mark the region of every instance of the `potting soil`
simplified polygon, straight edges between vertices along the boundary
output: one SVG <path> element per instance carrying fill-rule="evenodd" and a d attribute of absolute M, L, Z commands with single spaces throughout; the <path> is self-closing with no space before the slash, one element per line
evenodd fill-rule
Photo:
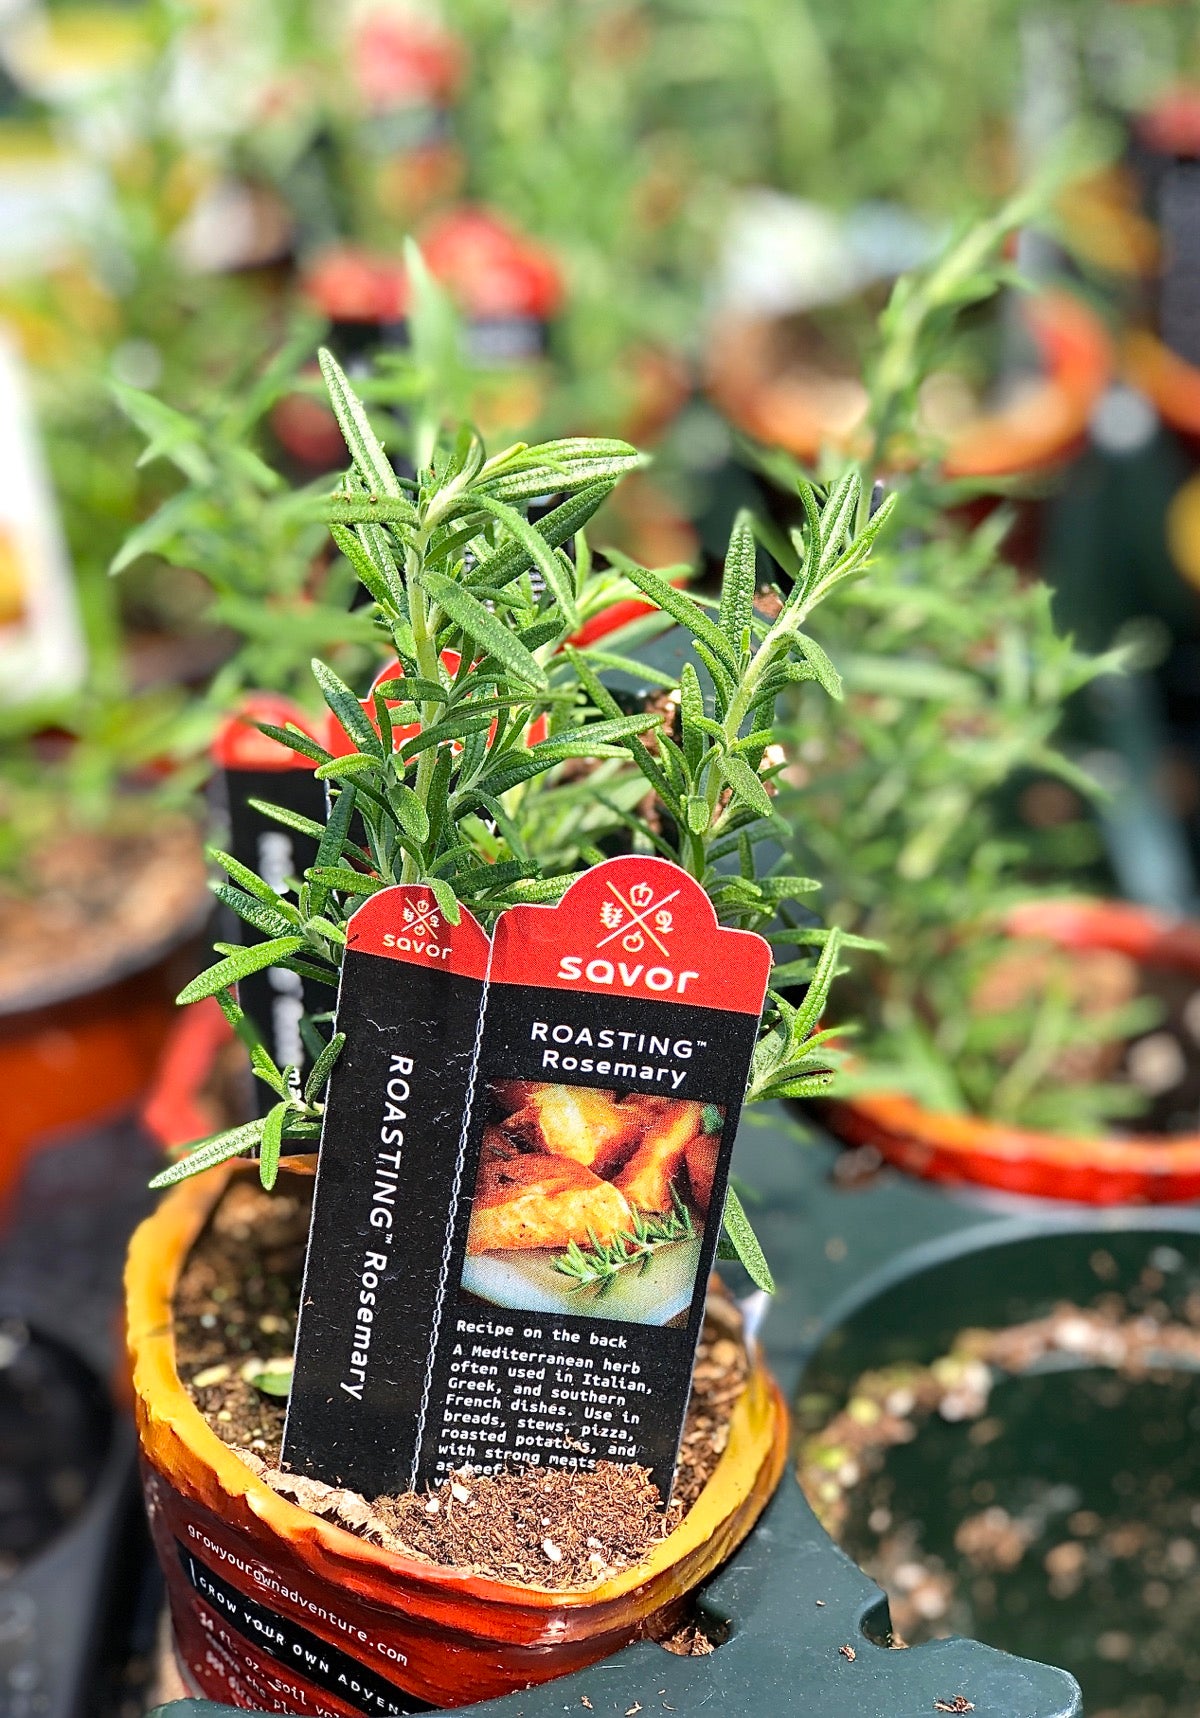
<path fill-rule="evenodd" d="M 1195 1718 L 1200 1689 L 1200 1329 L 1113 1304 L 1096 1311 L 1063 1306 L 1048 1318 L 998 1332 L 965 1332 L 951 1353 L 925 1367 L 894 1367 L 859 1378 L 844 1409 L 805 1443 L 802 1461 L 804 1489 L 846 1551 L 887 1591 L 896 1645 L 965 1634 L 1014 1653 L 1064 1666 L 1080 1679 L 1089 1718 Z"/>
<path fill-rule="evenodd" d="M 38 882 L 36 894 L 9 883 L 0 884 L 0 1010 L 19 1005 L 23 997 L 66 986 L 75 991 L 135 964 L 139 955 L 149 955 L 198 914 L 206 898 L 204 860 L 196 827 L 188 818 L 141 819 L 141 827 L 116 833 L 82 832 L 58 835 L 33 855 Z"/>
<path fill-rule="evenodd" d="M 559 1590 L 594 1585 L 636 1562 L 676 1526 L 708 1481 L 726 1444 L 733 1406 L 746 1384 L 746 1351 L 722 1323 L 707 1323 L 700 1343 L 673 1494 L 666 1510 L 645 1468 L 602 1463 L 589 1472 L 517 1467 L 489 1478 L 463 1472 L 430 1491 L 371 1500 L 278 1469 L 286 1398 L 267 1394 L 250 1381 L 292 1354 L 311 1204 L 311 1182 L 301 1191 L 293 1184 L 268 1195 L 250 1181 L 232 1183 L 182 1272 L 175 1300 L 176 1365 L 181 1379 L 213 1430 L 280 1494 L 392 1550 L 502 1579 Z"/>

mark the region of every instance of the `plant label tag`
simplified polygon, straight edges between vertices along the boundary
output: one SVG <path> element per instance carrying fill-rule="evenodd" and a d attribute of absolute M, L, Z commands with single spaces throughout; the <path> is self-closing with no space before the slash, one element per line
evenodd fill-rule
<path fill-rule="evenodd" d="M 256 721 L 307 726 L 301 711 L 284 698 L 263 694 L 251 696 L 242 712 L 228 720 L 215 737 L 212 750 L 218 773 L 213 786 L 226 817 L 230 854 L 278 890 L 290 878 L 300 879 L 316 859 L 317 838 L 282 824 L 250 803 L 253 799 L 273 804 L 322 826 L 327 818 L 326 785 L 315 777 L 313 762 L 259 731 Z M 295 1066 L 302 1081 L 309 1060 L 300 1033 L 300 1017 L 332 1008 L 333 992 L 284 968 L 271 967 L 240 980 L 237 999 L 279 1067 Z M 249 944 L 263 940 L 263 934 L 226 908 L 226 938 Z M 262 1081 L 252 1080 L 255 1109 L 263 1115 L 278 1099 Z"/>
<path fill-rule="evenodd" d="M 15 705 L 75 691 L 83 681 L 88 661 L 75 586 L 51 481 L 45 463 L 22 362 L 14 345 L 0 328 L 0 467 L 5 475 L 0 491 L 0 704 Z"/>
<path fill-rule="evenodd" d="M 346 1040 L 328 1086 L 283 1453 L 284 1466 L 370 1496 L 405 1490 L 412 1482 L 416 1449 L 431 1408 L 429 1356 L 457 1285 L 452 1279 L 452 1239 L 470 1190 L 460 1176 L 489 954 L 488 936 L 464 908 L 459 925 L 450 925 L 427 886 L 402 884 L 378 892 L 349 919 L 335 1024 Z"/>
<path fill-rule="evenodd" d="M 686 872 L 659 858 L 629 856 L 603 862 L 574 883 L 556 907 L 518 906 L 503 912 L 495 929 L 472 1101 L 456 1183 L 461 1182 L 444 1271 L 447 1289 L 431 1330 L 413 1470 L 415 1483 L 435 1483 L 463 1465 L 484 1473 L 526 1463 L 580 1469 L 605 1461 L 650 1468 L 664 1500 L 670 1492 L 725 1197 L 730 1156 L 771 967 L 770 945 L 752 933 L 721 928 L 705 891 Z"/>

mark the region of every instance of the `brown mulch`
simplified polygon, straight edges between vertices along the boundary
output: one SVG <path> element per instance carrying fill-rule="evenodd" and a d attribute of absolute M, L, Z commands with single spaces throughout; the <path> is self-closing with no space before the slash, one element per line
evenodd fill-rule
<path fill-rule="evenodd" d="M 689 1622 L 678 1629 L 671 1635 L 660 1640 L 658 1644 L 676 1656 L 691 1657 L 708 1656 L 717 1650 L 717 1645 L 696 1622 Z"/>
<path fill-rule="evenodd" d="M 245 1377 L 292 1353 L 311 1204 L 311 1183 L 283 1185 L 269 1196 L 250 1180 L 234 1181 L 181 1273 L 175 1300 L 176 1362 L 180 1377 L 211 1426 L 275 1491 L 391 1550 L 505 1580 L 556 1589 L 592 1586 L 638 1561 L 682 1519 L 711 1475 L 727 1442 L 732 1410 L 746 1383 L 747 1361 L 731 1307 L 720 1306 L 707 1321 L 701 1338 L 673 1494 L 666 1511 L 646 1469 L 603 1462 L 589 1472 L 525 1467 L 486 1477 L 463 1472 L 429 1492 L 367 1500 L 354 1493 L 279 1471 L 285 1402 L 263 1394 Z"/>

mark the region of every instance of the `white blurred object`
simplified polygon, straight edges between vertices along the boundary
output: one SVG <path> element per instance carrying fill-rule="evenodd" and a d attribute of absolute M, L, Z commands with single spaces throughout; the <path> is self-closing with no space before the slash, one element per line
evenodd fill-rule
<path fill-rule="evenodd" d="M 1104 391 L 1093 410 L 1089 426 L 1094 443 L 1105 452 L 1115 455 L 1129 455 L 1140 451 L 1151 442 L 1158 430 L 1159 420 L 1152 402 L 1140 392 L 1124 384 L 1114 383 Z"/>
<path fill-rule="evenodd" d="M 86 668 L 86 651 L 70 564 L 19 355 L 7 334 L 0 330 L 0 547 L 0 702 L 13 705 L 72 691 L 82 683 Z"/>
<path fill-rule="evenodd" d="M 198 273 L 220 273 L 272 263 L 286 255 L 292 242 L 293 223 L 284 202 L 268 188 L 226 178 L 215 183 L 202 194 L 175 235 L 175 248 L 184 266 Z"/>
<path fill-rule="evenodd" d="M 836 302 L 876 282 L 889 280 L 929 257 L 940 238 L 936 230 L 899 206 L 882 202 L 866 202 L 844 214 L 764 188 L 746 191 L 735 204 L 718 267 L 717 296 L 719 307 L 745 315 L 770 317 L 800 312 Z"/>
<path fill-rule="evenodd" d="M 46 139 L 43 147 L 7 151 L 0 155 L 0 277 L 43 272 L 68 258 L 78 244 L 80 235 L 93 226 L 107 199 L 103 177 L 78 154 L 67 151 Z"/>

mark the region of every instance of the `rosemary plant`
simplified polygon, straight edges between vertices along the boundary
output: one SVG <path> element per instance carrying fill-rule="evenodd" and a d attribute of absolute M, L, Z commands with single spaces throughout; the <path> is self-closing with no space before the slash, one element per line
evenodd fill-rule
<path fill-rule="evenodd" d="M 777 923 L 782 906 L 816 887 L 804 877 L 773 874 L 766 841 L 785 833 L 774 800 L 783 763 L 774 706 L 787 689 L 811 680 L 836 696 L 840 682 L 806 625 L 817 604 L 864 569 L 890 509 L 859 525 L 859 477 L 852 471 L 821 507 L 807 488 L 800 570 L 787 593 L 772 591 L 769 618 L 755 606 L 757 555 L 750 520 L 738 519 L 730 544 L 719 605 L 704 603 L 621 556 L 602 569 L 580 533 L 622 475 L 640 462 L 632 447 L 610 440 L 568 440 L 529 447 L 519 443 L 490 457 L 470 426 L 431 439 L 411 481 L 397 475 L 362 402 L 331 355 L 322 352 L 322 369 L 353 463 L 323 509 L 334 539 L 372 599 L 381 644 L 395 651 L 404 673 L 376 690 L 370 710 L 325 662 L 312 663 L 321 695 L 355 750 L 339 757 L 292 728 L 263 730 L 308 758 L 330 787 L 331 809 L 324 828 L 276 808 L 274 815 L 320 840 L 315 865 L 281 892 L 225 854 L 214 855 L 229 877 L 215 892 L 266 939 L 249 947 L 217 944 L 218 962 L 184 989 L 182 1003 L 214 996 L 249 1047 L 253 1070 L 279 1098 L 266 1116 L 218 1134 L 156 1178 L 159 1186 L 256 1148 L 263 1182 L 272 1186 L 283 1150 L 312 1150 L 320 1131 L 325 1083 L 342 1046 L 325 1013 L 303 1023 L 314 1065 L 303 1088 L 257 1042 L 233 995 L 238 980 L 267 966 L 285 966 L 334 990 L 350 912 L 373 892 L 396 882 L 426 882 L 452 924 L 464 903 L 486 923 L 510 902 L 555 900 L 601 852 L 577 841 L 568 868 L 542 845 L 537 806 L 552 803 L 565 775 L 585 771 L 594 806 L 636 849 L 668 855 L 701 881 L 725 924 L 762 929 L 803 953 L 778 965 L 747 1097 L 806 1096 L 827 1082 L 832 1062 L 826 1035 L 815 1030 L 839 957 L 838 933 Z M 612 652 L 570 644 L 585 622 L 613 601 L 639 590 L 688 632 L 694 656 L 654 710 L 624 713 L 603 682 Z M 769 1286 L 770 1275 L 735 1193 L 725 1211 L 725 1235 L 756 1281 Z M 534 525 L 526 517 L 527 502 L 551 492 L 563 498 Z M 809 990 L 798 1007 L 780 991 L 805 980 Z M 392 724 L 419 725 L 418 733 L 394 746 Z"/>
<path fill-rule="evenodd" d="M 207 703 L 214 717 L 244 685 L 311 699 L 312 682 L 307 663 L 315 650 L 330 656 L 343 673 L 352 674 L 374 660 L 378 631 L 369 615 L 349 607 L 357 582 L 345 560 L 328 554 L 328 533 L 321 517 L 327 480 L 297 490 L 263 457 L 264 427 L 276 402 L 302 385 L 301 370 L 315 343 L 315 327 L 302 321 L 292 337 L 258 375 L 242 374 L 239 386 L 215 393 L 199 410 L 184 413 L 150 393 L 117 383 L 112 389 L 118 404 L 146 442 L 139 464 L 171 466 L 181 483 L 125 537 L 110 570 L 122 574 L 145 556 L 189 572 L 207 585 L 206 623 L 225 629 L 239 644 L 207 689 Z"/>
<path fill-rule="evenodd" d="M 1061 168 L 956 239 L 922 274 L 900 281 L 881 320 L 869 379 L 871 404 L 864 447 L 831 463 L 825 481 L 845 481 L 838 470 L 898 466 L 889 479 L 901 522 L 875 563 L 871 583 L 842 589 L 819 615 L 815 629 L 848 690 L 834 724 L 823 701 L 799 695 L 789 790 L 797 856 L 828 886 L 831 918 L 887 949 L 886 958 L 857 972 L 849 1011 L 860 1019 L 861 1058 L 853 1079 L 858 1085 L 907 1089 L 933 1109 L 980 1113 L 1024 1125 L 1088 1130 L 1132 1109 L 1136 1093 L 1085 1071 L 1106 1066 L 1102 1048 L 1149 1024 L 1143 1003 L 1097 1012 L 1073 1004 L 1064 974 L 1032 984 L 999 1012 L 987 1001 L 987 979 L 1005 950 L 1004 910 L 1044 889 L 1047 852 L 1014 822 L 1005 802 L 1033 778 L 1058 780 L 1085 805 L 1100 790 L 1062 744 L 1064 717 L 1071 699 L 1094 678 L 1124 667 L 1124 651 L 1088 656 L 1056 630 L 1051 590 L 1006 563 L 1003 546 L 1013 515 L 1003 507 L 973 528 L 953 505 L 980 495 L 939 477 L 937 445 L 916 429 L 917 390 L 940 359 L 957 312 L 1012 283 L 1000 254 L 1007 237 L 1043 203 Z M 777 452 L 761 461 L 777 481 L 805 496 L 809 479 Z M 1063 857 L 1099 859 L 1094 834 L 1080 814 Z"/>

